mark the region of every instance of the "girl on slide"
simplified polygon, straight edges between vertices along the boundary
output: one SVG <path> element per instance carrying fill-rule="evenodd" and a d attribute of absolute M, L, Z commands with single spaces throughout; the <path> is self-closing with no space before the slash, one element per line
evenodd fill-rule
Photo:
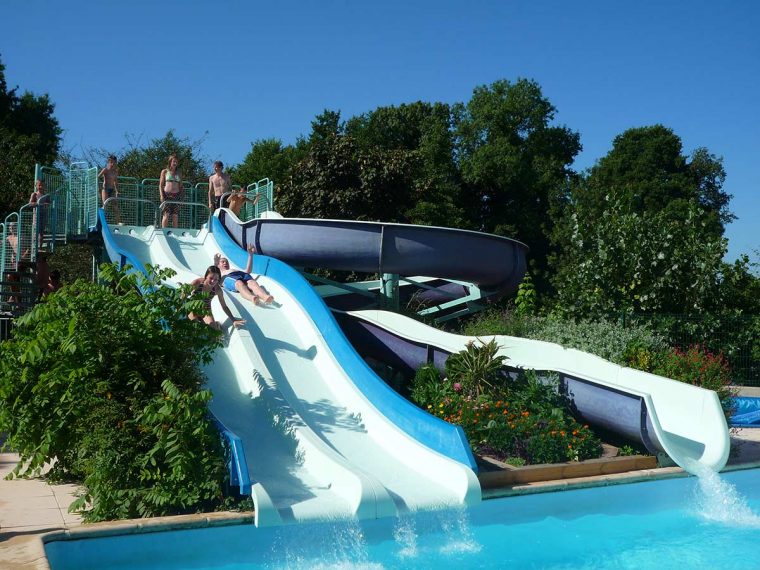
<path fill-rule="evenodd" d="M 224 297 L 222 289 L 219 285 L 221 278 L 221 274 L 219 268 L 215 266 L 210 266 L 207 270 L 203 278 L 198 278 L 191 282 L 195 293 L 208 293 L 209 295 L 205 302 L 205 306 L 208 314 L 202 316 L 191 312 L 187 317 L 191 320 L 200 320 L 215 329 L 221 330 L 221 325 L 215 320 L 211 314 L 211 303 L 214 296 L 217 297 L 223 310 L 230 319 L 234 327 L 237 328 L 245 324 L 245 320 L 235 317 L 225 303 Z"/>
<path fill-rule="evenodd" d="M 230 266 L 229 260 L 218 253 L 214 256 L 214 263 L 220 269 L 223 280 L 223 287 L 229 291 L 240 293 L 243 297 L 255 304 L 271 304 L 274 300 L 273 296 L 266 292 L 250 274 L 252 268 L 253 258 L 255 247 L 252 243 L 247 246 L 248 258 L 246 270 L 234 269 Z"/>

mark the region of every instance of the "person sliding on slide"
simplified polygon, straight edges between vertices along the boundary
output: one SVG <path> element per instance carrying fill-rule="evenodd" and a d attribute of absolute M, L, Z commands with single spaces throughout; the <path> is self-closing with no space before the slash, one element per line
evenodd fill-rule
<path fill-rule="evenodd" d="M 218 253 L 214 256 L 214 264 L 220 269 L 223 279 L 223 287 L 229 291 L 240 293 L 243 297 L 256 304 L 264 303 L 271 304 L 274 300 L 273 296 L 268 293 L 260 286 L 256 280 L 250 273 L 253 261 L 253 254 L 255 251 L 255 246 L 251 244 L 247 246 L 248 256 L 248 262 L 245 270 L 233 269 L 230 264 L 229 260 Z"/>

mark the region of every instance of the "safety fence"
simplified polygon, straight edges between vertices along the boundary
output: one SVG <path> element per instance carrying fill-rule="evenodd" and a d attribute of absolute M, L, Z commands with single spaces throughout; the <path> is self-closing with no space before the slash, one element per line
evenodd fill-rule
<path fill-rule="evenodd" d="M 721 353 L 727 360 L 731 369 L 733 383 L 749 386 L 760 386 L 760 315 L 717 315 L 709 314 L 695 315 L 673 314 L 638 314 L 621 316 L 620 320 L 624 326 L 632 324 L 645 324 L 664 335 L 671 346 L 686 349 L 694 345 L 701 345 L 716 354 Z"/>
<path fill-rule="evenodd" d="M 139 179 L 123 176 L 117 178 L 117 192 L 103 200 L 102 181 L 96 168 L 84 163 L 73 163 L 67 171 L 35 165 L 35 181 L 41 180 L 44 192 L 36 202 L 27 204 L 7 216 L 0 225 L 0 311 L 23 312 L 31 300 L 18 294 L 19 282 L 35 271 L 36 264 L 45 253 L 54 251 L 55 247 L 73 239 L 85 239 L 97 225 L 98 208 L 103 206 L 108 224 L 122 224 L 134 226 L 162 225 L 188 229 L 199 229 L 207 222 L 212 211 L 210 207 L 209 184 L 184 182 L 182 190 L 176 198 L 161 202 L 158 189 L 159 179 Z M 244 187 L 233 185 L 233 192 L 226 194 L 227 204 L 243 222 L 258 217 L 273 206 L 273 182 L 265 178 Z"/>

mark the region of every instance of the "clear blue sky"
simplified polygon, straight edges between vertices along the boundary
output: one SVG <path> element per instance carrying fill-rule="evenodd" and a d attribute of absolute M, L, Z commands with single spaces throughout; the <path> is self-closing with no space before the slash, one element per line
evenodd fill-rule
<path fill-rule="evenodd" d="M 760 3 L 753 0 L 719 2 L 699 0 L 571 1 L 326 0 L 262 2 L 237 0 L 208 2 L 189 0 L 70 1 L 4 0 L 0 9 L 0 50 L 9 85 L 51 96 L 64 133 L 64 147 L 75 154 L 95 146 L 117 151 L 126 146 L 125 134 L 146 142 L 173 129 L 180 137 L 202 138 L 204 155 L 231 165 L 242 161 L 255 139 L 275 136 L 288 143 L 310 130 L 310 121 L 325 108 L 341 111 L 343 119 L 382 106 L 418 101 L 466 102 L 476 86 L 523 77 L 536 80 L 557 110 L 556 121 L 580 133 L 583 147 L 574 168 L 584 170 L 609 151 L 613 138 L 628 128 L 663 123 L 681 137 L 687 154 L 702 145 L 723 158 L 727 176 L 724 189 L 735 196 L 730 206 L 740 218 L 728 227 L 729 259 L 760 248 L 760 37 Z"/>

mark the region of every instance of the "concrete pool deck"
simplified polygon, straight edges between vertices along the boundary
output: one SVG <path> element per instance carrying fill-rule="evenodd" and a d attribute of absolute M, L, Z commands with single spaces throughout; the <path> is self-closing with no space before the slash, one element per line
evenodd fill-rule
<path fill-rule="evenodd" d="M 3 478 L 16 466 L 18 455 L 4 452 L 0 456 L 0 567 L 4 570 L 49 570 L 43 547 L 42 536 L 53 531 L 66 535 L 70 533 L 81 536 L 106 532 L 119 533 L 143 532 L 160 529 L 231 524 L 250 521 L 252 515 L 243 513 L 215 513 L 133 521 L 121 521 L 82 526 L 81 517 L 68 513 L 68 507 L 75 500 L 76 485 L 51 485 L 41 479 L 20 479 L 7 481 Z M 649 469 L 604 475 L 514 485 L 498 489 L 488 489 L 483 492 L 483 498 L 520 494 L 555 491 L 573 488 L 609 485 L 672 476 L 683 476 L 684 472 L 679 467 Z M 731 435 L 735 445 L 726 470 L 760 467 L 760 428 L 742 428 Z"/>

